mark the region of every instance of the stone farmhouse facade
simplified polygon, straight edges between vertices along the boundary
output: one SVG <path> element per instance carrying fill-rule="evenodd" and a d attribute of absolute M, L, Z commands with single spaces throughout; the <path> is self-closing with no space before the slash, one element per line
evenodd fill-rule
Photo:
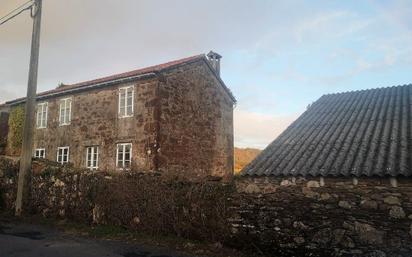
<path fill-rule="evenodd" d="M 203 54 L 150 67 L 102 78 L 70 85 L 60 85 L 55 89 L 38 94 L 36 115 L 33 123 L 34 139 L 34 151 L 33 156 L 56 161 L 62 164 L 71 163 L 75 166 L 98 170 L 113 171 L 118 170 L 158 171 L 176 175 L 193 177 L 218 176 L 222 177 L 231 176 L 233 169 L 233 110 L 236 100 L 220 77 L 220 55 L 210 52 L 207 56 Z M 24 103 L 25 99 L 17 99 L 4 104 L 3 110 L 13 109 Z M 18 155 L 20 151 L 7 144 L 5 151 L 7 155 Z M 10 131 L 8 137 L 12 136 Z"/>

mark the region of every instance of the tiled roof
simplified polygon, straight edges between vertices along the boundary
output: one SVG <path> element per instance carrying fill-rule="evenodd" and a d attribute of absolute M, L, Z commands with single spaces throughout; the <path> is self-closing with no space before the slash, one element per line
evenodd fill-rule
<path fill-rule="evenodd" d="M 394 87 L 374 89 L 334 94 L 324 95 L 312 105 L 276 139 L 253 161 L 241 171 L 241 175 L 305 176 L 309 175 L 316 176 L 412 176 L 412 84 Z"/>
<path fill-rule="evenodd" d="M 54 89 L 43 92 L 37 94 L 37 97 L 41 97 L 72 90 L 79 89 L 107 82 L 109 82 L 121 79 L 126 79 L 128 78 L 151 73 L 158 72 L 175 67 L 181 65 L 193 62 L 204 59 L 208 63 L 206 56 L 203 54 L 185 58 L 168 62 L 161 64 L 144 68 L 122 73 L 101 78 L 82 82 L 73 84 L 65 84 L 58 87 Z M 226 92 L 227 92 L 234 102 L 236 101 L 232 93 L 226 86 L 222 80 L 217 76 L 218 80 L 220 81 Z M 20 98 L 7 102 L 7 104 L 12 104 L 16 102 L 20 102 L 25 100 L 25 98 Z"/>
<path fill-rule="evenodd" d="M 130 77 L 144 74 L 153 72 L 157 72 L 162 70 L 186 63 L 200 59 L 204 57 L 203 53 L 202 55 L 198 55 L 190 57 L 172 61 L 165 63 L 157 65 L 147 67 L 131 71 L 113 75 L 105 77 L 87 81 L 74 84 L 66 85 L 59 87 L 54 90 L 63 90 L 86 86 L 94 84 L 101 83 L 114 80 Z"/>

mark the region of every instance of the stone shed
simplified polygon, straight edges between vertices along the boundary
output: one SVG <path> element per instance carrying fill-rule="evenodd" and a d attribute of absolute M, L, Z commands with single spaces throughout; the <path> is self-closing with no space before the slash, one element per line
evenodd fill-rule
<path fill-rule="evenodd" d="M 238 188 L 245 193 L 247 201 L 242 202 L 239 207 L 242 211 L 235 225 L 248 234 L 257 236 L 267 246 L 276 241 L 279 248 L 327 249 L 333 251 L 335 256 L 411 256 L 412 248 L 412 85 L 399 86 L 325 95 L 315 102 L 254 160 L 241 171 Z"/>
<path fill-rule="evenodd" d="M 61 84 L 55 89 L 38 94 L 36 115 L 33 122 L 34 142 L 33 156 L 52 160 L 63 164 L 70 163 L 77 167 L 83 167 L 95 170 L 118 171 L 126 170 L 155 171 L 192 178 L 211 176 L 230 177 L 233 171 L 233 110 L 236 99 L 220 77 L 220 55 L 211 51 L 207 56 L 203 54 L 132 71 L 74 84 Z M 7 138 L 6 155 L 20 155 L 19 135 L 21 131 L 10 128 Z M 17 116 L 21 115 L 25 99 L 21 98 L 5 103 L 10 110 L 10 120 L 19 120 Z"/>
<path fill-rule="evenodd" d="M 325 95 L 315 102 L 253 161 L 243 169 L 242 174 L 252 176 L 314 176 L 353 177 L 382 177 L 387 176 L 392 177 L 403 176 L 408 177 L 412 175 L 412 84 L 394 87 L 373 89 Z"/>

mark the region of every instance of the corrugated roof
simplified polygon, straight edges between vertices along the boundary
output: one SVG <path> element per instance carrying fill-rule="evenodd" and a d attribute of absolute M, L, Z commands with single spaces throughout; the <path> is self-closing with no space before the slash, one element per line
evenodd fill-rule
<path fill-rule="evenodd" d="M 207 64 L 211 67 L 204 54 L 194 56 L 185 58 L 168 62 L 161 64 L 143 68 L 127 72 L 96 79 L 77 83 L 73 84 L 65 84 L 58 87 L 54 89 L 43 92 L 37 94 L 37 97 L 43 97 L 54 94 L 59 93 L 63 93 L 67 91 L 84 88 L 99 84 L 113 81 L 137 76 L 151 73 L 158 72 L 168 69 L 181 65 L 193 62 L 200 60 L 205 60 Z M 216 76 L 226 91 L 234 102 L 237 102 L 230 90 L 224 83 L 217 74 Z M 25 100 L 25 98 L 20 98 L 7 102 L 7 104 L 12 104 L 16 102 L 20 102 Z"/>
<path fill-rule="evenodd" d="M 310 176 L 412 176 L 412 84 L 394 87 L 365 90 L 325 95 L 315 102 L 253 161 L 241 171 L 241 175 Z"/>

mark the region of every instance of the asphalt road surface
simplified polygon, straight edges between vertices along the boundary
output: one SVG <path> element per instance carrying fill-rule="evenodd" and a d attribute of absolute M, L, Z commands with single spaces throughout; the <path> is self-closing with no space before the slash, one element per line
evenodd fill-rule
<path fill-rule="evenodd" d="M 90 239 L 62 233 L 62 232 L 41 226 L 25 224 L 11 224 L 2 222 L 0 225 L 0 257 L 190 257 L 160 248 L 152 249 L 145 247 L 119 241 L 114 241 Z"/>

